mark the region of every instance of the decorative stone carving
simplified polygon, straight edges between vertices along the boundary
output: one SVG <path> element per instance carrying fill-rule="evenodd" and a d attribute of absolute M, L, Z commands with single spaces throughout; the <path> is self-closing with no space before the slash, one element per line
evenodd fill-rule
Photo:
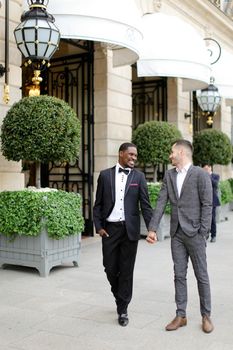
<path fill-rule="evenodd" d="M 162 0 L 139 0 L 139 7 L 141 10 L 143 14 L 148 14 L 158 12 L 160 11 L 162 4 Z"/>
<path fill-rule="evenodd" d="M 162 4 L 162 0 L 153 0 L 154 13 L 155 12 L 159 12 L 161 8 Z"/>

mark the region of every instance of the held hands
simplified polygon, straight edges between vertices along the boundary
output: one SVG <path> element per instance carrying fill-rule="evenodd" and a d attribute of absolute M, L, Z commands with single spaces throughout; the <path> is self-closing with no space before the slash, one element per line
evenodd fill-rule
<path fill-rule="evenodd" d="M 149 231 L 147 237 L 146 236 L 146 241 L 151 244 L 153 244 L 157 242 L 157 236 L 156 232 L 152 231 Z M 109 237 L 108 233 L 103 229 L 100 229 L 98 232 L 98 234 L 102 237 L 107 236 L 105 237 Z"/>
<path fill-rule="evenodd" d="M 104 236 L 109 237 L 108 233 L 103 229 L 100 229 L 98 232 L 98 233 L 102 238 Z"/>
<path fill-rule="evenodd" d="M 157 242 L 157 236 L 156 232 L 152 231 L 148 231 L 148 236 L 147 234 L 146 240 L 148 243 L 153 244 Z"/>

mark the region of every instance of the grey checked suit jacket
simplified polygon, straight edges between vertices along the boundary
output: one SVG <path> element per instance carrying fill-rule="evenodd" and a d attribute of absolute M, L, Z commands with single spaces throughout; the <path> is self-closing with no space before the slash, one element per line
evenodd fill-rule
<path fill-rule="evenodd" d="M 163 213 L 167 202 L 170 201 L 171 206 L 170 234 L 172 238 L 175 234 L 179 223 L 184 233 L 185 233 L 189 236 L 193 236 L 197 233 L 199 233 L 206 237 L 208 237 L 211 225 L 212 211 L 212 186 L 209 174 L 199 167 L 191 165 L 187 172 L 181 191 L 179 198 L 176 184 L 177 172 L 175 168 L 171 169 L 166 172 L 158 199 L 156 207 L 149 225 L 149 230 L 153 231 L 157 231 Z"/>

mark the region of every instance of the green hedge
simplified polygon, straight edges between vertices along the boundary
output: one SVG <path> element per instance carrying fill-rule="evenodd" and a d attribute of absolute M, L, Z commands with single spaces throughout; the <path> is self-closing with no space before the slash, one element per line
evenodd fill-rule
<path fill-rule="evenodd" d="M 219 183 L 220 195 L 221 193 L 220 199 L 221 205 L 223 205 L 229 203 L 233 200 L 233 178 L 232 178 L 225 180 L 221 180 Z M 148 183 L 147 182 L 150 202 L 152 208 L 156 208 L 155 207 L 157 203 L 158 195 L 162 184 L 158 182 L 157 183 L 152 182 Z M 168 203 L 166 207 L 165 212 L 166 214 L 170 214 L 171 210 L 170 203 Z"/>
<path fill-rule="evenodd" d="M 84 227 L 84 220 L 81 213 L 82 204 L 80 195 L 78 194 L 61 191 L 35 191 L 26 189 L 21 191 L 5 191 L 0 193 L 0 233 L 14 239 L 16 235 L 38 236 L 43 227 L 46 226 L 49 238 L 61 239 L 66 236 L 81 233 Z"/>
<path fill-rule="evenodd" d="M 220 195 L 221 193 L 220 199 L 221 205 L 227 204 L 233 200 L 233 194 L 232 189 L 233 189 L 232 185 L 233 179 L 229 179 L 225 180 L 221 180 L 219 183 Z"/>
<path fill-rule="evenodd" d="M 147 182 L 149 196 L 150 202 L 151 205 L 153 209 L 155 208 L 157 203 L 158 197 L 162 184 L 163 183 L 155 182 L 149 182 L 148 184 Z M 165 209 L 165 213 L 170 215 L 171 211 L 170 203 L 168 203 Z"/>
<path fill-rule="evenodd" d="M 227 181 L 229 182 L 231 189 L 232 195 L 233 197 L 233 178 L 229 178 Z"/>

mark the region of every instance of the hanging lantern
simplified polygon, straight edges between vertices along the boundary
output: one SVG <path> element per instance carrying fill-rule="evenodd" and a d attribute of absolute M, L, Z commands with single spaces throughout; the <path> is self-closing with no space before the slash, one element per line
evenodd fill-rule
<path fill-rule="evenodd" d="M 196 93 L 197 100 L 199 106 L 203 112 L 203 114 L 207 116 L 207 122 L 208 126 L 212 126 L 213 122 L 213 117 L 215 113 L 221 102 L 221 98 L 219 94 L 218 90 L 216 86 L 214 86 L 214 79 L 213 76 L 210 80 L 210 84 L 207 88 L 200 90 L 199 89 Z"/>
<path fill-rule="evenodd" d="M 54 24 L 55 20 L 53 16 L 46 11 L 48 0 L 27 0 L 29 7 L 29 11 L 23 13 L 21 17 L 21 22 L 14 31 L 15 38 L 17 46 L 20 51 L 29 64 L 34 62 L 38 65 L 39 61 L 42 65 L 48 62 L 57 49 L 59 44 L 60 37 L 60 33 L 58 29 Z"/>

